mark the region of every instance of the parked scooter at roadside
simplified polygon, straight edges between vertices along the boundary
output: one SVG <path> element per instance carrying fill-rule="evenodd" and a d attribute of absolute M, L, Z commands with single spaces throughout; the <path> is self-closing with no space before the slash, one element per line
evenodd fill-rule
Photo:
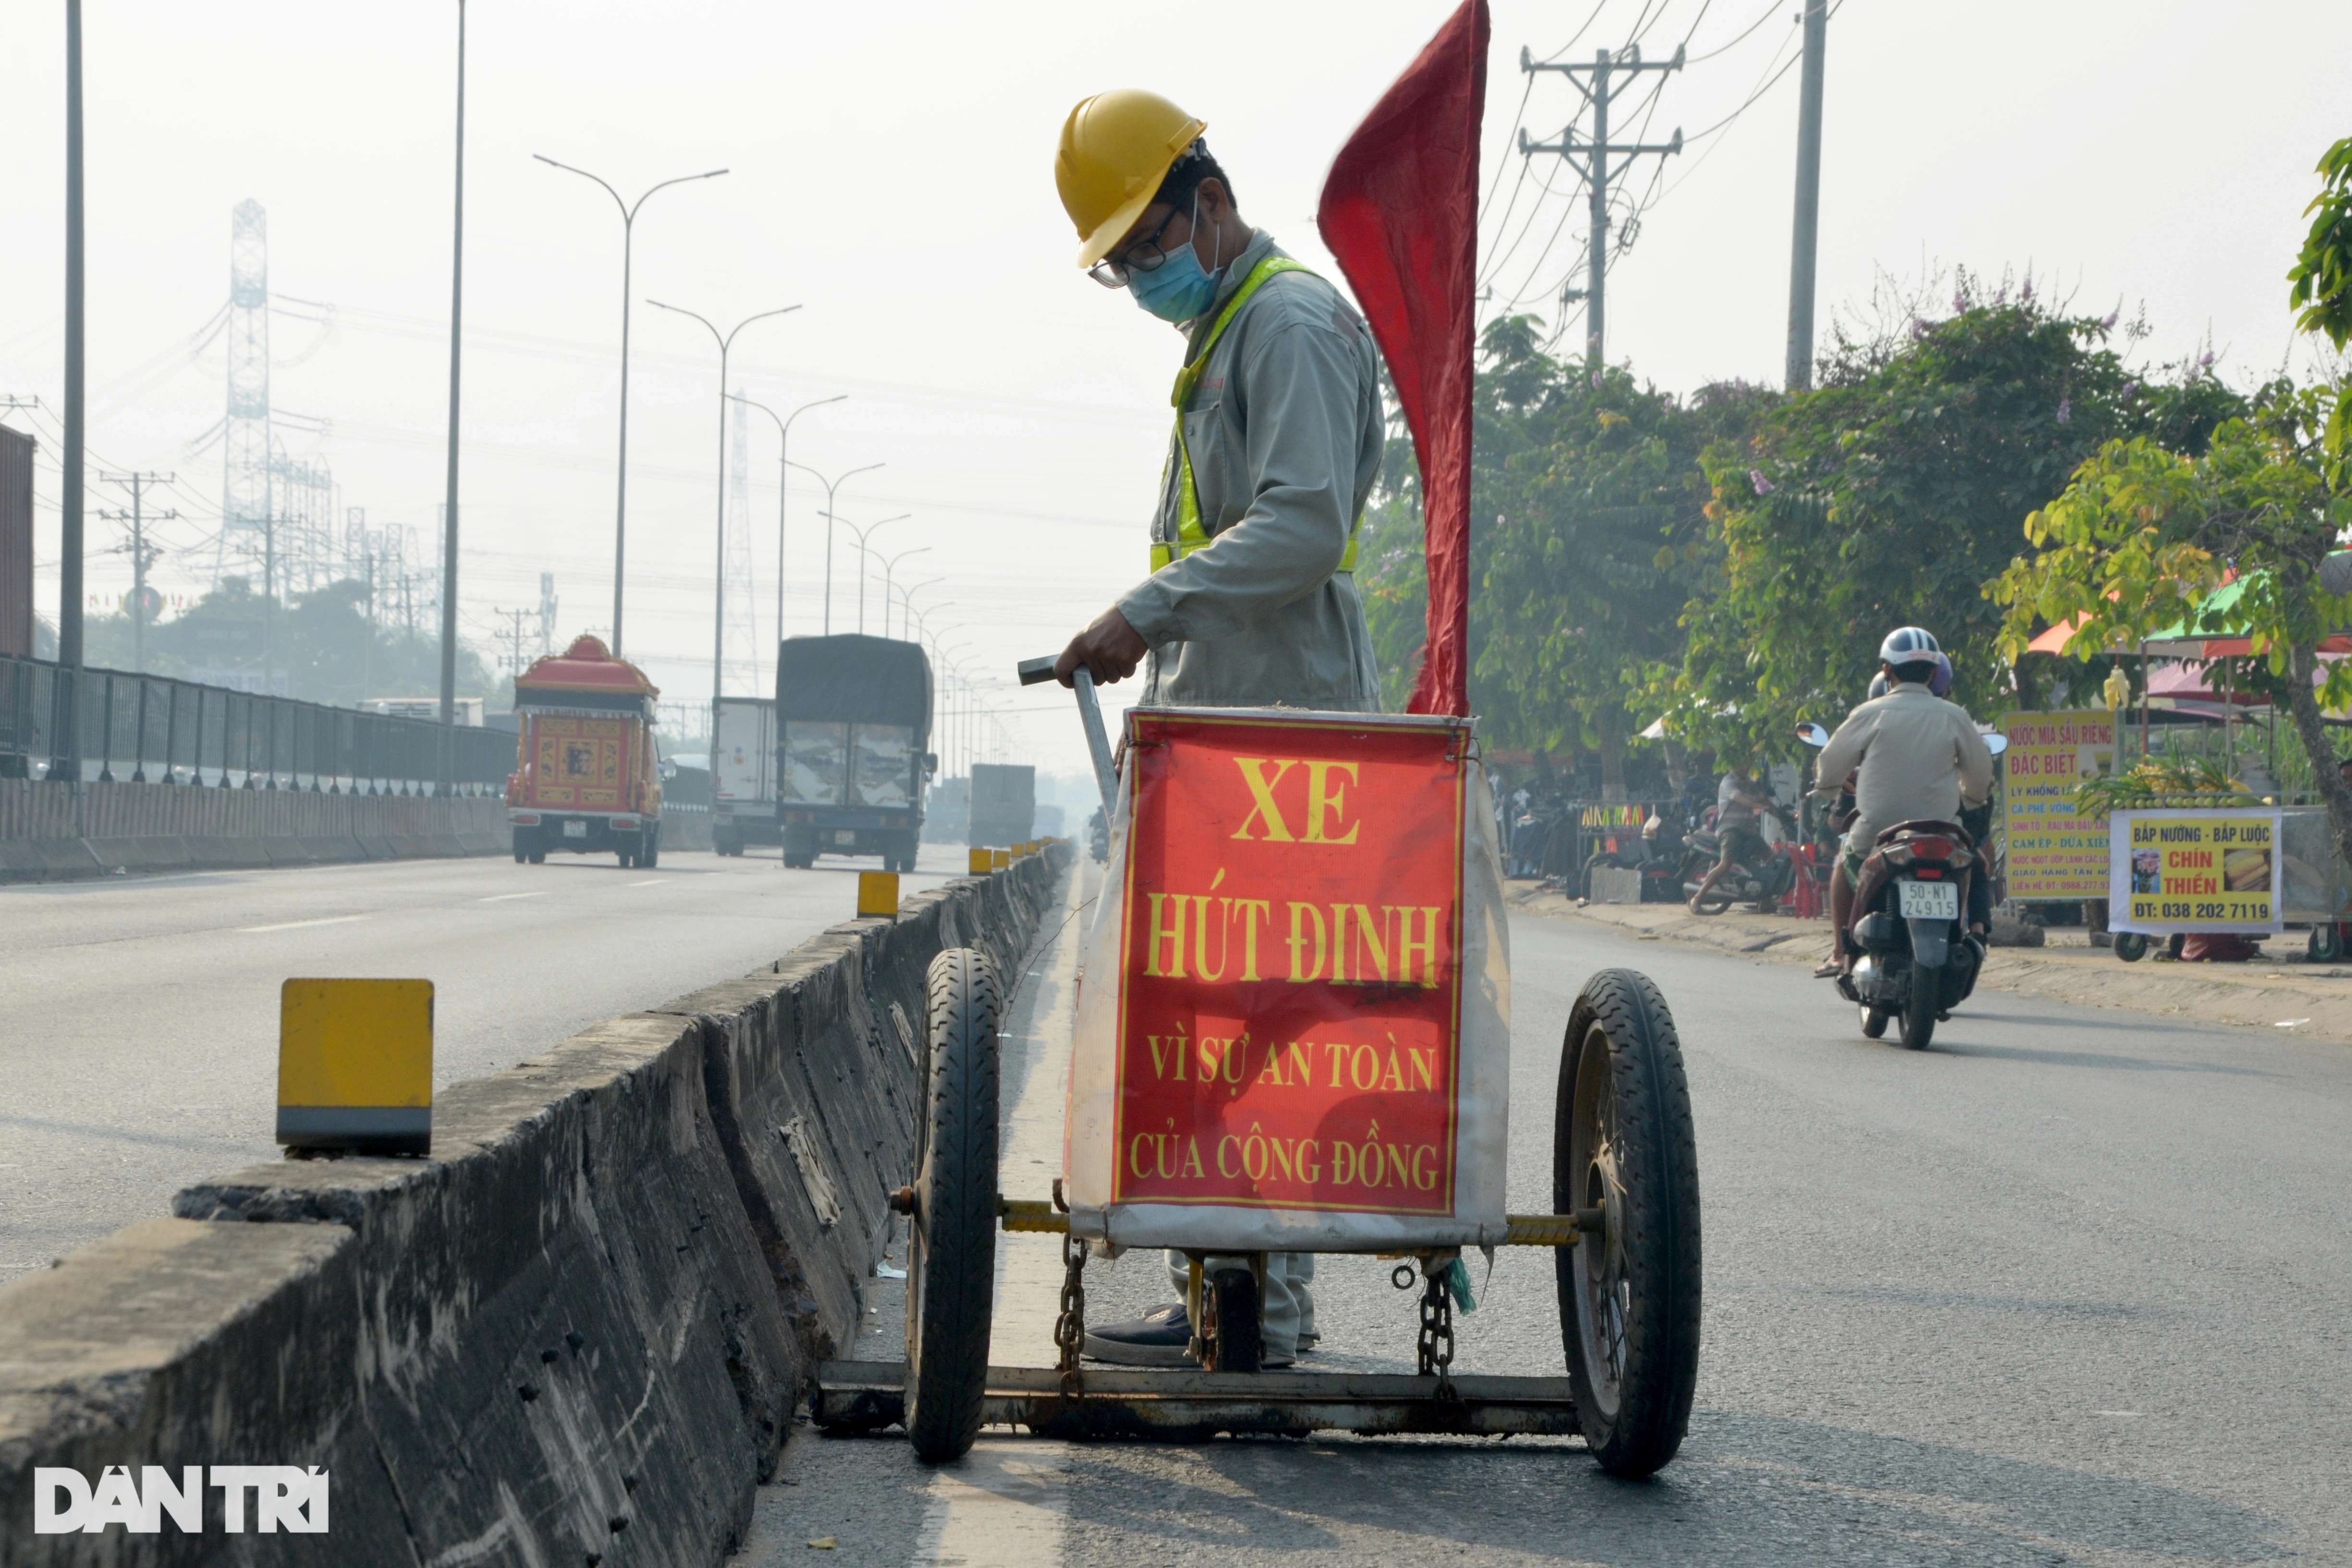
<path fill-rule="evenodd" d="M 1850 973 L 1838 979 L 1840 993 L 1859 1006 L 1863 1033 L 1871 1039 L 1884 1037 L 1890 1017 L 1898 1022 L 1900 1043 L 1912 1049 L 1926 1049 L 1936 1026 L 1971 994 L 1984 959 L 1984 943 L 1966 929 L 1972 886 L 1980 870 L 1975 840 L 1958 822 L 1912 820 L 1879 832 L 1855 890 L 1851 942 L 1861 952 Z M 1799 724 L 1798 738 L 1815 750 L 1827 746 L 1831 736 L 1821 725 Z M 1985 737 L 1995 756 L 2006 749 L 2006 739 L 1998 734 Z"/>
<path fill-rule="evenodd" d="M 1721 914 L 1734 903 L 1751 903 L 1759 913 L 1774 913 L 1780 898 L 1793 887 L 1798 871 L 1790 837 L 1769 843 L 1752 834 L 1727 873 L 1717 879 L 1705 897 L 1693 906 L 1696 912 L 1709 916 Z M 1707 873 L 1715 868 L 1721 857 L 1721 838 L 1711 826 L 1690 833 L 1681 868 L 1682 898 L 1696 900 Z M 1784 814 L 1776 812 L 1791 835 L 1794 830 Z"/>

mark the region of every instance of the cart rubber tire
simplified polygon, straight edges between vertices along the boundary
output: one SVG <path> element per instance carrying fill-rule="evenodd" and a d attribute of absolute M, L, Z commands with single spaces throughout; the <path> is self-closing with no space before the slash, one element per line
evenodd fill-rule
<path fill-rule="evenodd" d="M 529 858 L 530 863 L 535 865 L 543 864 L 546 858 L 546 851 L 542 849 L 536 849 L 530 852 Z"/>
<path fill-rule="evenodd" d="M 910 1242 L 905 1426 L 916 1455 L 926 1463 L 945 1463 L 967 1453 L 976 1438 L 982 1413 L 992 1321 L 998 1194 L 998 988 L 992 967 L 976 949 L 941 951 L 928 971 L 929 1063 Z"/>
<path fill-rule="evenodd" d="M 637 857 L 638 866 L 643 868 L 652 868 L 657 867 L 659 856 L 659 834 L 657 828 L 652 835 L 645 839 L 645 847 Z M 742 853 L 739 847 L 737 854 Z"/>
<path fill-rule="evenodd" d="M 1904 1009 L 1897 1015 L 1898 1035 L 1901 1045 L 1911 1050 L 1924 1050 L 1930 1045 L 1940 1010 L 1941 972 L 1927 973 L 1914 964 Z"/>
<path fill-rule="evenodd" d="M 1601 1207 L 1604 1233 L 1554 1251 L 1564 1346 L 1580 1426 L 1591 1451 L 1604 1471 L 1623 1478 L 1644 1478 L 1673 1459 L 1685 1434 L 1694 1396 L 1701 1321 L 1701 1232 L 1694 1124 L 1677 1035 L 1666 1004 L 1653 982 L 1634 971 L 1601 970 L 1588 982 L 1573 1008 L 1563 1048 L 1556 1109 L 1553 1194 L 1555 1213 Z"/>
<path fill-rule="evenodd" d="M 2344 949 L 2340 929 L 2334 921 L 2314 925 L 2307 942 L 2307 958 L 2314 963 L 2335 963 L 2342 959 Z"/>
<path fill-rule="evenodd" d="M 1860 1025 L 1862 1032 L 1866 1038 L 1878 1039 L 1885 1036 L 1891 1015 L 1883 1010 L 1864 1003 L 1860 1007 Z"/>
<path fill-rule="evenodd" d="M 2144 934 L 2134 932 L 2114 932 L 2111 939 L 2111 947 L 2116 957 L 2126 963 L 2136 963 L 2145 956 L 2147 950 L 2147 940 Z"/>
<path fill-rule="evenodd" d="M 1213 1331 L 1209 1361 L 1202 1370 L 1224 1373 L 1256 1373 L 1263 1369 L 1263 1330 L 1256 1279 L 1254 1271 L 1245 1268 L 1220 1268 L 1206 1284 L 1213 1296 Z"/>

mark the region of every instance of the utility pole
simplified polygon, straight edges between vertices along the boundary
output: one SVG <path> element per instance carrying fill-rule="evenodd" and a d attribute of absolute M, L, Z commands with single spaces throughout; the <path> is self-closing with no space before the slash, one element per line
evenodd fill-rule
<path fill-rule="evenodd" d="M 440 795 L 454 794 L 455 695 L 457 641 L 460 341 L 462 294 L 462 252 L 465 79 L 465 0 L 458 0 L 458 12 L 453 253 L 452 311 L 443 566 L 440 664 L 440 721 L 443 727 Z"/>
<path fill-rule="evenodd" d="M 1597 374 L 1604 363 L 1605 290 L 1610 226 L 1608 207 L 1612 154 L 1631 158 L 1644 154 L 1679 155 L 1683 141 L 1679 126 L 1665 143 L 1612 143 L 1609 141 L 1611 103 L 1645 71 L 1680 71 L 1685 64 L 1685 48 L 1679 46 L 1670 61 L 1643 62 L 1638 45 L 1619 51 L 1597 50 L 1593 61 L 1583 63 L 1537 62 L 1524 46 L 1519 58 L 1523 72 L 1556 71 L 1564 75 L 1583 95 L 1594 116 L 1591 137 L 1580 142 L 1573 123 L 1564 129 L 1556 142 L 1532 142 L 1522 129 L 1517 144 L 1523 156 L 1545 152 L 1557 154 L 1580 174 L 1589 194 L 1590 235 L 1584 290 L 1563 290 L 1563 304 L 1581 297 L 1587 307 L 1587 366 Z M 1578 73 L 1591 73 L 1590 83 Z"/>
<path fill-rule="evenodd" d="M 144 635 L 148 619 L 146 577 L 147 568 L 163 551 L 147 543 L 143 530 L 143 489 L 151 485 L 173 483 L 176 476 L 135 472 L 126 475 L 105 475 L 106 481 L 127 487 L 132 499 L 130 510 L 100 510 L 99 515 L 107 521 L 128 521 L 131 525 L 131 541 L 112 552 L 129 552 L 133 562 L 134 582 L 131 598 L 134 637 L 134 671 L 145 672 Z M 152 514 L 157 521 L 174 521 L 179 515 L 174 509 Z"/>
<path fill-rule="evenodd" d="M 1810 390 L 1811 383 L 1824 60 L 1828 0 L 1806 0 L 1802 16 L 1803 36 L 1786 373 L 1786 384 L 1790 391 Z"/>
<path fill-rule="evenodd" d="M 60 492 L 61 543 L 58 663 L 67 679 L 61 683 L 52 775 L 70 780 L 79 803 L 81 781 L 80 679 L 83 665 L 85 342 L 83 128 L 81 81 L 81 9 L 79 0 L 67 0 L 66 305 L 62 469 Z"/>

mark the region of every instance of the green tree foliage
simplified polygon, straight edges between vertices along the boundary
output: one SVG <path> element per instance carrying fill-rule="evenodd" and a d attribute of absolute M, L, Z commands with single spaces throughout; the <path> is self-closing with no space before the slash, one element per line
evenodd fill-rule
<path fill-rule="evenodd" d="M 1622 796 L 1623 752 L 1634 729 L 1639 671 L 1678 654 L 1683 637 L 1675 620 L 1691 590 L 1707 492 L 1697 455 L 1711 441 L 1744 424 L 1775 395 L 1739 387 L 1711 388 L 1687 406 L 1614 368 L 1598 375 L 1543 353 L 1533 317 L 1495 321 L 1482 338 L 1473 488 L 1472 700 L 1486 733 L 1498 746 L 1543 752 L 1580 746 L 1601 755 L 1604 795 Z M 1389 473 L 1401 477 L 1369 516 L 1360 583 L 1391 705 L 1402 705 L 1418 661 L 1425 615 L 1418 485 L 1406 441 L 1392 441 Z"/>
<path fill-rule="evenodd" d="M 2080 619 L 2072 645 L 2084 658 L 2118 643 L 2127 645 L 2183 623 L 2190 635 L 2248 637 L 2258 658 L 2251 680 L 2288 710 L 2331 816 L 2339 852 L 2352 865 L 2352 794 L 2337 779 L 2322 710 L 2352 704 L 2352 664 L 2321 665 L 2320 641 L 2351 623 L 2352 603 L 2321 588 L 2318 569 L 2352 521 L 2352 495 L 2333 480 L 2325 436 L 2339 406 L 2336 388 L 2295 388 L 2284 380 L 2261 390 L 2247 415 L 2221 424 L 2200 456 L 2167 451 L 2147 437 L 2111 441 L 2078 469 L 2062 494 L 2026 521 L 2032 554 L 2017 558 L 1990 591 L 2006 609 L 2002 646 L 2014 654 L 2041 625 Z M 2226 578 L 2234 578 L 2234 594 L 2215 596 Z"/>
<path fill-rule="evenodd" d="M 2252 680 L 2288 711 L 2330 818 L 2339 855 L 2352 866 L 2352 792 L 2340 780 L 2322 710 L 2352 703 L 2352 665 L 2320 661 L 2319 643 L 2352 624 L 2352 600 L 2327 594 L 2319 569 L 2352 524 L 2352 452 L 2344 385 L 2294 386 L 2284 379 L 2262 389 L 2240 416 L 2221 422 L 2202 451 L 2170 450 L 2147 437 L 2109 442 L 2079 468 L 2060 497 L 2027 521 L 2031 555 L 2018 557 L 1988 593 L 2006 608 L 2002 645 L 2014 655 L 2038 626 L 2081 618 L 2073 644 L 2084 657 L 2187 620 L 2189 632 L 2247 637 L 2257 657 Z M 2323 189 L 2306 210 L 2314 223 L 2289 275 L 2298 325 L 2342 349 L 2352 341 L 2352 138 L 2335 143 L 2318 163 Z M 2234 578 L 2231 595 L 2213 593 Z"/>
<path fill-rule="evenodd" d="M 2291 307 L 2298 310 L 2297 325 L 2303 331 L 2325 334 L 2339 351 L 2352 342 L 2352 137 L 2335 142 L 2321 158 L 2315 170 L 2323 178 L 2323 188 L 2305 210 L 2312 221 L 2306 238 L 2289 273 Z"/>
<path fill-rule="evenodd" d="M 1990 298 L 1963 272 L 1951 317 L 1934 321 L 1914 312 L 1906 327 L 1858 342 L 1842 337 L 1824 362 L 1821 388 L 1772 407 L 1746 439 L 1718 441 L 1704 458 L 1710 489 L 1707 580 L 1685 610 L 1690 646 L 1680 666 L 1654 668 L 1651 689 L 1679 726 L 1703 743 L 1781 752 L 1796 720 L 1835 719 L 1864 696 L 1885 631 L 1910 623 L 1933 631 L 1955 662 L 1957 700 L 1981 714 L 2039 700 L 2029 673 L 2018 689 L 1999 644 L 2004 619 L 1983 588 L 2014 557 L 2021 525 L 2102 443 L 2128 435 L 2193 447 L 2235 401 L 2199 363 L 2159 384 L 2142 383 L 2108 344 L 2116 321 L 2068 314 L 2005 287 Z"/>
<path fill-rule="evenodd" d="M 439 691 L 438 637 L 409 635 L 404 628 L 378 625 L 372 632 L 364 612 L 366 590 L 362 584 L 345 580 L 270 606 L 243 577 L 230 577 L 180 616 L 150 624 L 145 634 L 148 670 L 193 679 L 208 670 L 286 670 L 289 696 L 345 707 L 368 697 L 435 695 Z M 86 659 L 92 666 L 127 670 L 133 668 L 134 627 L 127 612 L 85 619 Z M 457 686 L 461 694 L 487 694 L 499 685 L 476 650 L 460 643 Z"/>

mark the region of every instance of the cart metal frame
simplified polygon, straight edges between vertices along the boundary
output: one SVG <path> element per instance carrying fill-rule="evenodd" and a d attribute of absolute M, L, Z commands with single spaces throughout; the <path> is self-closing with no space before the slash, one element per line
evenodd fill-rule
<path fill-rule="evenodd" d="M 1205 1251 L 1192 1251 L 1188 1304 L 1197 1372 L 1085 1365 L 1085 1268 L 1090 1244 L 1073 1237 L 1057 1181 L 1052 1201 L 1009 1199 L 996 1193 L 993 982 L 973 952 L 951 949 L 931 966 L 929 1109 L 913 1181 L 889 1194 L 891 1208 L 909 1217 L 908 1360 L 899 1363 L 836 1359 L 820 1365 L 810 1412 L 819 1427 L 849 1434 L 904 1426 L 920 1458 L 936 1462 L 961 1455 L 983 1426 L 1012 1426 L 1050 1437 L 1201 1441 L 1220 1434 L 1301 1436 L 1335 1430 L 1365 1435 L 1583 1435 L 1601 1466 L 1617 1475 L 1644 1476 L 1673 1458 L 1688 1420 L 1698 1345 L 1698 1216 L 1695 1145 L 1677 1037 L 1656 986 L 1633 971 L 1605 970 L 1589 982 L 1570 1019 L 1555 1116 L 1554 1214 L 1509 1215 L 1504 1245 L 1552 1248 L 1560 1294 L 1568 1376 L 1454 1375 L 1453 1275 L 1459 1247 L 1377 1252 L 1396 1262 L 1391 1282 L 1419 1297 L 1418 1373 L 1408 1374 L 1260 1370 L 1256 1321 L 1266 1254 L 1233 1252 L 1249 1264 L 1204 1279 Z M 1054 1367 L 990 1366 L 984 1361 L 992 1308 L 988 1290 L 999 1231 L 1061 1235 L 1065 1270 Z M 1117 789 L 1108 742 L 1087 671 L 1074 681 L 1108 817 Z M 1052 678 L 1051 659 L 1023 663 L 1024 685 Z M 974 1130 L 984 1122 L 986 1149 L 973 1158 Z M 984 1018 L 969 1005 L 985 991 Z"/>

